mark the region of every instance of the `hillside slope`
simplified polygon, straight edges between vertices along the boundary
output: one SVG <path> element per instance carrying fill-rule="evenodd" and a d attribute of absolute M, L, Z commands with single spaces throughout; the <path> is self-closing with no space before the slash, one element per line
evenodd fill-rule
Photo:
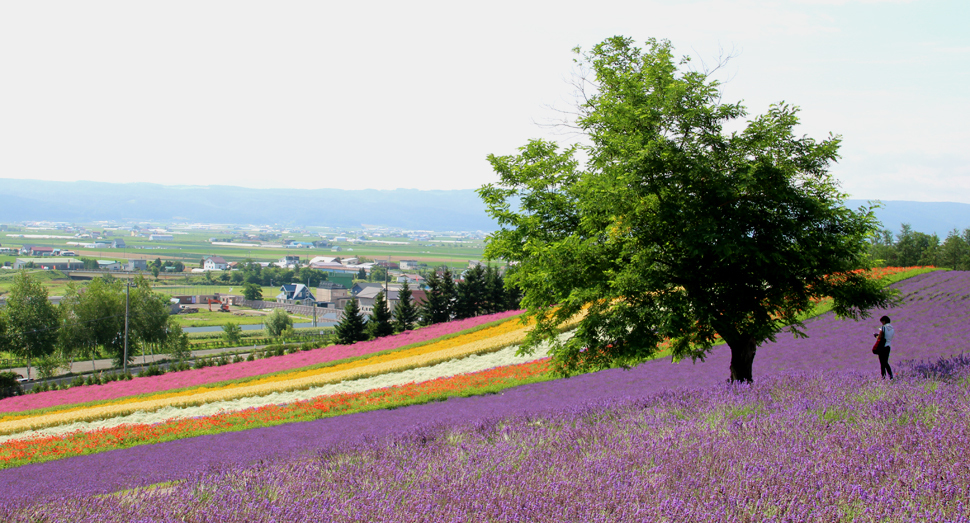
<path fill-rule="evenodd" d="M 73 477 L 86 477 L 81 492 L 104 492 L 184 478 L 214 467 L 245 466 L 256 462 L 311 454 L 338 445 L 405 434 L 432 425 L 458 424 L 511 415 L 537 415 L 615 397 L 644 397 L 675 387 L 705 388 L 725 381 L 728 375 L 729 352 L 723 346 L 702 363 L 655 360 L 629 370 L 616 369 L 506 390 L 503 394 L 463 398 L 391 410 L 384 410 L 301 423 L 182 440 L 61 460 L 0 471 L 0 481 L 9 487 L 7 493 L 32 497 L 79 488 Z M 965 320 L 970 314 L 970 273 L 938 271 L 917 276 L 896 284 L 902 295 L 901 306 L 889 311 L 874 311 L 874 315 L 890 314 L 897 331 L 892 358 L 894 364 L 907 359 L 932 359 L 966 351 Z M 878 375 L 878 363 L 871 353 L 872 333 L 878 324 L 874 319 L 862 322 L 839 321 L 829 313 L 807 323 L 808 339 L 794 339 L 789 335 L 780 335 L 778 341 L 761 347 L 755 365 L 755 378 L 807 370 L 838 370 Z M 36 477 L 48 478 L 44 485 L 37 482 Z"/>

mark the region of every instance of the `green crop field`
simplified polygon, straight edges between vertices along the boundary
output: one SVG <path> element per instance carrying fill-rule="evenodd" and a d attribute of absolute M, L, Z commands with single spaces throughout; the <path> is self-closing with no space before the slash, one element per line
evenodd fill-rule
<path fill-rule="evenodd" d="M 311 226 L 307 232 L 286 232 L 256 233 L 229 226 L 222 229 L 205 230 L 171 227 L 172 241 L 151 241 L 148 237 L 131 236 L 128 230 L 110 230 L 111 235 L 100 240 L 73 237 L 74 233 L 61 230 L 13 226 L 0 233 L 0 246 L 18 248 L 26 244 L 74 251 L 77 257 L 124 261 L 129 259 L 180 261 L 187 267 L 184 273 L 161 273 L 157 280 L 146 272 L 159 291 L 169 295 L 222 293 L 242 294 L 242 285 L 199 285 L 202 276 L 189 272 L 208 256 L 220 256 L 230 262 L 250 259 L 257 262 L 274 262 L 287 255 L 295 255 L 306 261 L 318 256 L 349 258 L 356 257 L 368 260 L 415 260 L 430 267 L 445 265 L 457 270 L 464 269 L 470 260 L 482 260 L 485 242 L 481 239 L 471 240 L 448 235 L 438 236 L 431 234 L 431 240 L 413 241 L 406 237 L 386 235 L 374 237 L 369 232 Z M 342 250 L 334 251 L 329 247 L 307 248 L 285 248 L 280 245 L 286 239 L 305 242 L 320 241 L 324 236 L 330 240 L 337 236 L 368 238 L 378 241 L 401 242 L 397 244 L 334 242 Z M 43 275 L 41 271 L 33 271 L 41 278 L 51 295 L 62 295 L 69 279 L 60 273 Z M 68 243 L 109 242 L 116 239 L 123 239 L 127 247 L 120 249 L 102 248 L 92 249 Z M 15 271 L 0 271 L 0 295 L 8 291 Z M 262 288 L 264 299 L 273 299 L 279 291 L 278 285 Z M 251 246 L 260 241 L 243 238 L 244 233 L 262 234 L 265 246 Z M 240 245 L 213 245 L 209 239 L 232 240 Z M 86 225 L 88 231 L 99 231 L 113 228 L 98 224 Z M 17 255 L 0 255 L 0 262 L 15 262 Z M 53 236 L 58 238 L 23 238 L 18 235 Z M 123 274 L 112 273 L 117 277 L 127 277 Z"/>

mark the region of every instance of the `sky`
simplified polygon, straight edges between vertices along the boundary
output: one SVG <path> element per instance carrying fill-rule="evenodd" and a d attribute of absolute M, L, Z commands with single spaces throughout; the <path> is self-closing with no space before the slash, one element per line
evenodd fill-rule
<path fill-rule="evenodd" d="M 851 198 L 970 203 L 970 35 L 970 3 L 965 0 L 637 1 L 345 2 L 321 1 L 51 1 L 0 2 L 0 178 L 70 181 L 149 182 L 170 185 L 231 185 L 256 188 L 423 189 L 472 189 L 498 180 L 485 158 L 512 153 L 535 137 L 568 143 L 579 138 L 552 124 L 575 104 L 573 47 L 587 49 L 610 36 L 623 35 L 642 43 L 651 37 L 670 40 L 678 54 L 691 56 L 695 66 L 716 64 L 719 56 L 732 56 L 714 75 L 722 83 L 724 101 L 743 101 L 752 116 L 766 112 L 771 104 L 783 101 L 801 107 L 799 133 L 823 140 L 830 133 L 842 135 L 841 160 L 831 169 Z"/>

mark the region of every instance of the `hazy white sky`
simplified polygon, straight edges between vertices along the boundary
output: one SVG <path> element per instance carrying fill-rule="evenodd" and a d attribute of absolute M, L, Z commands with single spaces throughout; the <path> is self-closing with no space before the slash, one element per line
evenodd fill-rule
<path fill-rule="evenodd" d="M 783 100 L 802 107 L 802 133 L 821 139 L 831 132 L 843 135 L 842 161 L 833 169 L 853 198 L 970 202 L 970 4 L 967 0 L 641 1 L 389 2 L 113 1 L 25 1 L 0 2 L 0 178 L 306 188 L 450 189 L 475 188 L 496 179 L 485 158 L 488 153 L 509 154 L 532 138 L 570 139 L 539 125 L 557 116 L 549 107 L 570 108 L 573 46 L 588 48 L 611 35 L 669 38 L 680 53 L 711 61 L 721 49 L 738 54 L 720 74 L 726 101 L 743 100 L 752 114 L 764 113 L 771 103 Z"/>

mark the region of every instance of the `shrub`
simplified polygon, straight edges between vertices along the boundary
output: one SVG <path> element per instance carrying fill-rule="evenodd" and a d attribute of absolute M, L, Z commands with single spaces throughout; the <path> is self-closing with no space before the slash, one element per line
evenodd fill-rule
<path fill-rule="evenodd" d="M 20 376 L 13 372 L 0 372 L 0 398 L 4 398 L 12 396 L 22 395 L 24 392 L 22 387 L 18 380 Z"/>

